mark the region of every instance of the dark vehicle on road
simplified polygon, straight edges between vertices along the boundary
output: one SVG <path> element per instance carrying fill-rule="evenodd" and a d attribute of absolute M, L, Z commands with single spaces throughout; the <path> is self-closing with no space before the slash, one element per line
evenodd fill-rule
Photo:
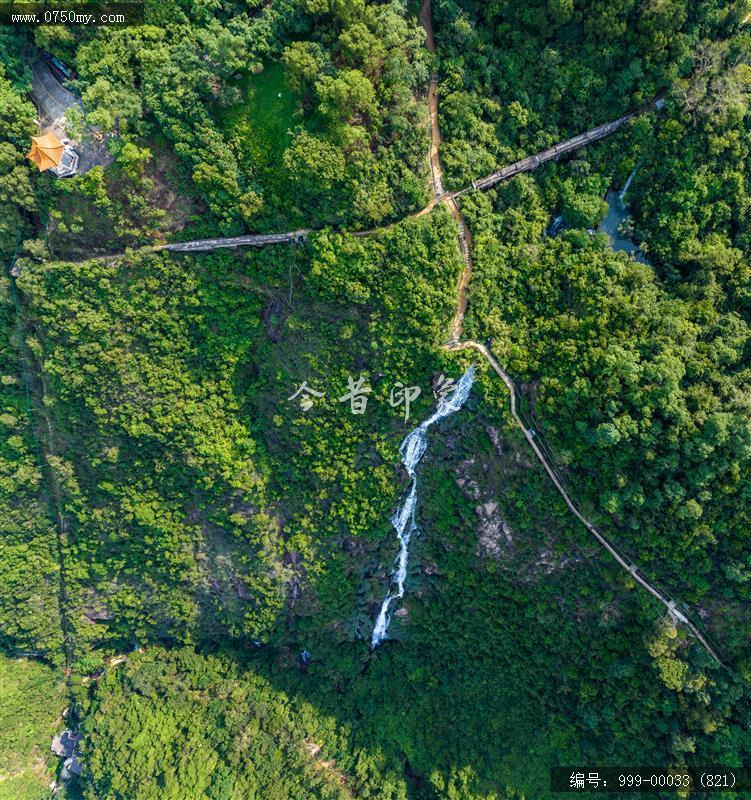
<path fill-rule="evenodd" d="M 43 59 L 60 83 L 61 82 L 75 78 L 75 72 L 58 58 L 48 53 L 43 53 Z"/>

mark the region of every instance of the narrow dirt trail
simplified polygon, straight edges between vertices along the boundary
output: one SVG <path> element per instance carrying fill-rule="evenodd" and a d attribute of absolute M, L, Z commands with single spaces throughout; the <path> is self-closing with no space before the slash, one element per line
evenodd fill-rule
<path fill-rule="evenodd" d="M 426 47 L 431 53 L 435 53 L 435 42 L 432 27 L 432 14 L 430 0 L 423 0 L 419 15 L 420 21 L 426 33 Z"/>
<path fill-rule="evenodd" d="M 428 101 L 430 121 L 431 139 L 429 157 L 432 177 L 434 197 L 437 199 L 442 197 L 444 192 L 441 167 L 439 159 L 439 147 L 441 143 L 441 137 L 438 122 L 437 92 L 438 80 L 437 73 L 431 75 L 428 93 Z"/>
<path fill-rule="evenodd" d="M 455 342 L 461 338 L 465 313 L 467 308 L 467 296 L 469 283 L 471 279 L 473 266 L 471 254 L 472 234 L 461 213 L 455 200 L 451 198 L 448 202 L 449 208 L 456 219 L 459 227 L 459 246 L 465 266 L 460 276 L 457 288 L 457 304 L 454 316 L 451 323 L 450 334 L 450 341 Z"/>
<path fill-rule="evenodd" d="M 443 187 L 443 177 L 439 154 L 441 139 L 438 117 L 438 75 L 434 71 L 431 75 L 428 96 L 431 135 L 430 162 L 434 195 L 434 204 L 445 202 L 455 219 L 459 229 L 458 237 L 460 252 L 465 265 L 459 278 L 457 289 L 457 305 L 450 329 L 450 341 L 458 341 L 461 336 L 467 304 L 467 292 L 472 272 L 472 260 L 471 255 L 472 235 L 453 194 L 446 194 Z M 432 26 L 431 0 L 423 0 L 419 15 L 421 23 L 426 34 L 426 47 L 431 53 L 435 52 L 435 41 Z"/>
<path fill-rule="evenodd" d="M 68 533 L 61 490 L 54 471 L 48 458 L 56 456 L 56 444 L 55 435 L 47 409 L 48 392 L 44 375 L 27 342 L 30 334 L 17 291 L 15 280 L 11 277 L 10 284 L 12 301 L 15 309 L 15 333 L 16 345 L 26 397 L 29 428 L 37 447 L 37 462 L 41 479 L 40 490 L 55 531 L 55 543 L 58 585 L 57 592 L 59 622 L 62 635 L 62 646 L 64 655 L 66 681 L 69 681 L 74 655 L 73 651 L 74 629 L 70 616 L 70 604 L 67 588 L 67 575 L 66 554 L 68 547 Z M 11 276 L 15 258 L 15 254 L 8 270 Z"/>
<path fill-rule="evenodd" d="M 471 232 L 462 215 L 454 193 L 448 194 L 444 192 L 439 154 L 441 139 L 438 122 L 437 73 L 432 73 L 428 95 L 431 130 L 430 161 L 434 192 L 434 204 L 445 201 L 456 221 L 459 229 L 458 237 L 460 250 L 465 266 L 459 278 L 456 308 L 451 324 L 449 342 L 443 347 L 450 351 L 474 349 L 483 356 L 508 389 L 512 416 L 571 513 L 582 523 L 598 542 L 621 567 L 628 572 L 635 581 L 664 605 L 673 619 L 684 624 L 719 665 L 726 665 L 692 620 L 678 608 L 676 602 L 640 574 L 637 565 L 624 557 L 597 528 L 592 522 L 585 517 L 571 499 L 558 477 L 556 469 L 537 443 L 534 431 L 527 428 L 516 409 L 517 396 L 515 384 L 493 356 L 485 345 L 473 340 L 460 341 L 463 330 L 463 322 L 467 307 L 467 294 L 473 266 L 471 252 L 473 242 Z M 420 12 L 420 19 L 426 34 L 426 47 L 431 53 L 435 52 L 430 0 L 423 0 Z M 617 127 L 621 124 L 620 120 L 610 124 Z"/>

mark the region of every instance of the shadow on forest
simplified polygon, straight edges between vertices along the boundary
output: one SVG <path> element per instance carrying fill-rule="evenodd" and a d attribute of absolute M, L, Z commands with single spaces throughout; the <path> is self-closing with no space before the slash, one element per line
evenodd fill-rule
<path fill-rule="evenodd" d="M 365 631 L 360 642 L 333 635 L 331 621 L 285 621 L 285 639 L 297 642 L 297 648 L 264 648 L 247 657 L 246 667 L 264 675 L 294 703 L 305 702 L 336 721 L 348 735 L 350 752 L 399 776 L 412 800 L 446 798 L 450 785 L 459 797 L 548 797 L 550 766 L 577 763 L 637 763 L 651 753 L 657 764 L 669 757 L 670 738 L 659 723 L 660 710 L 676 704 L 675 696 L 656 680 L 645 648 L 633 650 L 634 637 L 646 637 L 653 614 L 642 607 L 634 593 L 613 590 L 618 575 L 596 558 L 585 558 L 550 512 L 556 506 L 537 470 L 507 473 L 505 483 L 481 486 L 499 496 L 516 538 L 517 552 L 492 561 L 476 557 L 473 501 L 461 495 L 455 483 L 455 464 L 473 454 L 490 462 L 490 454 L 482 452 L 481 416 L 452 422 L 437 432 L 435 449 L 422 466 L 424 485 L 418 537 L 404 607 L 408 608 L 407 622 L 394 621 L 393 638 L 371 653 Z M 303 648 L 313 653 L 310 665 L 304 670 L 298 657 Z M 627 733 L 637 723 L 643 732 L 636 740 Z M 340 758 L 322 742 L 326 758 Z M 432 565 L 428 578 L 417 564 Z M 547 556 L 534 564 L 534 553 Z M 644 724 L 652 713 L 654 725 Z"/>
<path fill-rule="evenodd" d="M 523 451 L 502 433 L 500 449 L 487 432 L 502 422 L 492 387 L 480 379 L 466 408 L 433 430 L 429 451 L 420 466 L 419 533 L 411 546 L 404 619 L 394 618 L 391 639 L 371 654 L 368 636 L 397 547 L 388 520 L 398 500 L 400 484 L 395 461 L 390 497 L 379 497 L 383 512 L 358 552 L 347 552 L 341 520 L 323 518 L 316 546 L 325 563 L 305 575 L 303 597 L 292 613 L 287 607 L 279 614 L 272 643 L 259 649 L 251 645 L 242 661 L 247 668 L 264 675 L 294 703 L 307 703 L 334 720 L 348 741 L 348 754 L 322 741 L 322 758 L 335 759 L 346 774 L 388 771 L 404 784 L 410 800 L 436 800 L 456 791 L 456 797 L 548 797 L 550 766 L 577 763 L 669 763 L 671 735 L 659 716 L 678 707 L 677 696 L 656 679 L 647 648 L 632 645 L 647 638 L 659 611 L 633 591 L 625 590 L 617 570 L 606 562 L 572 518 L 537 464 L 526 463 Z M 262 388 L 313 346 L 322 348 L 314 312 L 303 308 L 296 312 L 295 335 L 253 348 Z M 495 500 L 512 533 L 513 544 L 494 558 L 478 555 L 477 498 Z M 253 401 L 243 409 L 262 431 L 268 431 L 266 459 L 286 465 L 293 442 L 271 423 L 279 405 L 256 389 Z M 353 348 L 332 331 L 348 324 L 346 315 L 327 331 L 331 340 L 316 354 L 320 364 L 341 362 Z M 456 485 L 459 464 L 471 478 L 464 491 Z M 373 491 L 367 470 L 355 490 Z M 299 657 L 305 649 L 313 655 L 305 670 Z M 419 357 L 437 368 L 436 355 Z M 395 447 L 401 434 L 391 429 Z"/>

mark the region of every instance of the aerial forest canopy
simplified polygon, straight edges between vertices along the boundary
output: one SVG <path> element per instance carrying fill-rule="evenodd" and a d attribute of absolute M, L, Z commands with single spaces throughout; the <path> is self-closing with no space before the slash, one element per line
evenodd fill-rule
<path fill-rule="evenodd" d="M 146 0 L 142 25 L 0 26 L 0 728 L 0 800 L 42 800 L 56 780 L 56 797 L 80 800 L 348 800 L 538 800 L 551 796 L 549 769 L 556 765 L 740 766 L 751 752 L 751 3 L 683 0 L 273 0 Z M 51 62 L 75 99 L 61 124 L 75 145 L 107 156 L 70 179 L 39 171 L 26 154 L 43 121 L 34 83 Z M 395 567 L 394 511 L 417 490 L 404 596 L 393 603 L 387 641 L 371 649 L 371 635 Z M 467 403 L 432 427 L 414 485 L 399 445 L 439 408 L 441 390 L 472 364 L 478 372 Z M 480 192 L 472 181 L 632 111 L 614 133 Z M 170 244 L 292 231 L 289 241 L 264 247 L 174 252 Z M 647 582 L 678 603 L 670 611 L 611 557 L 565 502 L 554 482 Z M 73 774 L 50 753 L 51 737 L 67 727 L 79 734 Z M 507 388 L 491 358 L 518 387 L 514 418 Z M 358 414 L 352 388 L 366 387 Z"/>

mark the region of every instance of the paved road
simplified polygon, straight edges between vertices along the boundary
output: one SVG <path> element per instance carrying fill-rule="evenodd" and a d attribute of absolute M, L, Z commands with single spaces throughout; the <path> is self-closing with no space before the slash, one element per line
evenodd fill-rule
<path fill-rule="evenodd" d="M 44 60 L 38 60 L 31 65 L 32 77 L 32 87 L 30 95 L 36 106 L 41 133 L 53 133 L 61 140 L 70 138 L 66 131 L 66 111 L 76 104 L 83 110 L 82 101 L 59 83 Z M 79 156 L 78 174 L 84 174 L 95 166 L 108 166 L 115 160 L 107 150 L 107 137 L 101 132 L 87 127 L 82 141 L 73 141 L 72 144 Z"/>

